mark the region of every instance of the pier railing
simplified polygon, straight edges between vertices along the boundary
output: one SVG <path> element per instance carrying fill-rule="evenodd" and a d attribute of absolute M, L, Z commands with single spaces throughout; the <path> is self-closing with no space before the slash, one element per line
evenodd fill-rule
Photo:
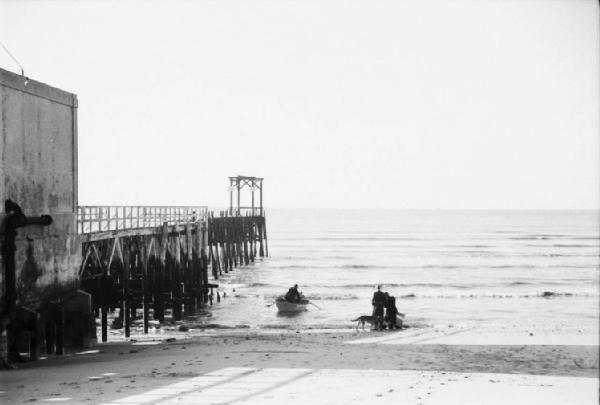
<path fill-rule="evenodd" d="M 162 226 L 165 221 L 170 225 L 191 222 L 195 222 L 204 219 L 208 216 L 208 208 L 205 206 L 78 206 L 78 230 L 79 234 L 153 227 Z"/>

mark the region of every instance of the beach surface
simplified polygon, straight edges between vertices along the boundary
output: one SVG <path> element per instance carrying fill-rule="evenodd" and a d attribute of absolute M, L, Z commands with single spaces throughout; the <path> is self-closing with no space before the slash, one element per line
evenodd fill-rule
<path fill-rule="evenodd" d="M 269 245 L 272 256 L 220 275 L 215 303 L 177 322 L 167 314 L 163 325 L 152 319 L 148 336 L 143 334 L 140 316 L 133 321 L 131 339 L 124 338 L 123 329 L 109 329 L 109 342 L 86 351 L 20 364 L 18 370 L 0 371 L 0 404 L 39 402 L 111 404 L 230 404 L 234 403 L 349 404 L 598 404 L 599 263 L 598 212 L 424 211 L 273 210 L 269 215 Z M 376 284 L 397 298 L 396 303 L 410 328 L 399 331 L 357 331 L 351 319 L 372 312 L 371 299 Z M 297 283 L 314 306 L 294 315 L 278 313 L 273 300 Z"/>
<path fill-rule="evenodd" d="M 316 330 L 253 330 L 205 331 L 201 333 L 156 337 L 133 336 L 132 340 L 100 344 L 91 350 L 59 356 L 49 356 L 43 360 L 19 364 L 19 369 L 0 372 L 0 403 L 58 402 L 73 403 L 156 404 L 292 403 L 296 404 L 397 403 L 432 404 L 498 403 L 529 404 L 598 404 L 598 335 L 582 334 L 576 341 L 571 335 L 551 336 L 539 331 L 505 335 L 505 344 L 496 331 L 490 344 L 484 344 L 492 335 L 484 331 L 427 328 L 396 331 Z"/>

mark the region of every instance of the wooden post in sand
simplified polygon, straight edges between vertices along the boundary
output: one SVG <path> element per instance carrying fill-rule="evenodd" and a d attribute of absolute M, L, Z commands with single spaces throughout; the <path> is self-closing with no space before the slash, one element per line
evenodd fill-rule
<path fill-rule="evenodd" d="M 259 247 L 259 255 L 260 257 L 264 257 L 263 240 L 263 229 L 262 224 L 260 220 L 257 220 L 258 231 Z"/>
<path fill-rule="evenodd" d="M 184 314 L 191 314 L 196 310 L 195 299 L 193 291 L 195 286 L 196 273 L 196 269 L 194 265 L 193 254 L 193 244 L 191 224 L 190 222 L 186 222 L 185 226 L 186 258 L 186 273 L 184 288 L 186 295 L 184 310 Z"/>
<path fill-rule="evenodd" d="M 208 245 L 209 253 L 209 259 L 211 264 L 212 274 L 214 279 L 218 279 L 218 271 L 216 258 L 214 252 L 214 248 L 213 244 Z"/>
<path fill-rule="evenodd" d="M 143 330 L 146 335 L 148 332 L 149 303 L 149 297 L 150 293 L 148 275 L 148 264 L 152 239 L 150 237 L 150 243 L 141 236 L 141 241 L 140 256 L 142 267 L 142 289 L 143 311 Z"/>
<path fill-rule="evenodd" d="M 166 258 L 168 246 L 168 233 L 169 231 L 168 222 L 163 222 L 160 236 L 159 251 L 159 256 L 157 261 L 156 274 L 156 279 L 154 293 L 154 307 L 153 318 L 160 322 L 164 322 L 164 311 L 165 307 L 163 291 L 164 287 L 166 268 Z"/>
<path fill-rule="evenodd" d="M 251 262 L 254 262 L 256 253 L 256 242 L 255 225 L 253 220 L 252 219 L 249 223 L 250 233 L 250 258 Z"/>
<path fill-rule="evenodd" d="M 239 217 L 237 222 L 236 233 L 236 243 L 238 258 L 240 265 L 244 264 L 244 257 L 245 257 L 243 248 L 243 244 L 245 239 L 244 226 L 246 219 L 243 217 Z"/>
<path fill-rule="evenodd" d="M 244 221 L 243 234 L 243 249 L 244 261 L 245 265 L 249 265 L 249 259 L 248 242 L 249 236 L 248 227 L 248 223 L 249 221 L 247 217 L 245 223 Z"/>
<path fill-rule="evenodd" d="M 238 267 L 238 252 L 236 244 L 237 238 L 236 226 L 236 222 L 237 218 L 231 218 L 229 222 L 230 222 L 230 236 L 229 238 L 231 247 L 232 259 L 233 263 L 235 267 Z"/>
<path fill-rule="evenodd" d="M 265 256 L 269 257 L 268 256 L 268 243 L 267 232 L 266 219 L 266 215 L 263 214 L 262 220 L 263 222 L 263 233 L 265 248 Z"/>
<path fill-rule="evenodd" d="M 130 311 L 130 301 L 131 303 L 129 284 L 130 276 L 131 272 L 130 267 L 131 262 L 129 246 L 129 242 L 122 240 L 121 244 L 122 250 L 123 272 L 123 299 L 122 306 L 123 310 L 122 315 L 124 330 L 126 338 L 130 337 L 130 328 L 131 324 Z"/>
<path fill-rule="evenodd" d="M 201 226 L 201 247 L 202 271 L 202 284 L 207 286 L 208 282 L 208 260 L 206 252 L 206 248 L 208 244 L 208 236 L 207 223 L 208 222 L 204 221 Z M 204 305 L 208 302 L 208 289 L 204 286 L 202 293 L 202 299 Z"/>
<path fill-rule="evenodd" d="M 222 236 L 220 223 L 218 218 L 213 220 L 214 244 L 215 255 L 218 274 L 216 278 L 222 274 L 222 268 L 221 253 L 220 249 L 222 245 Z"/>

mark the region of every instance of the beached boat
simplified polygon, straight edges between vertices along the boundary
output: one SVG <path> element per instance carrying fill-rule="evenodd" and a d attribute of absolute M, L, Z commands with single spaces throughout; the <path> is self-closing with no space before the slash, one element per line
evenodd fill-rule
<path fill-rule="evenodd" d="M 300 302 L 290 302 L 286 300 L 284 296 L 280 296 L 276 299 L 275 303 L 277 307 L 279 312 L 295 312 L 302 311 L 306 310 L 309 303 L 309 301 L 303 297 Z"/>

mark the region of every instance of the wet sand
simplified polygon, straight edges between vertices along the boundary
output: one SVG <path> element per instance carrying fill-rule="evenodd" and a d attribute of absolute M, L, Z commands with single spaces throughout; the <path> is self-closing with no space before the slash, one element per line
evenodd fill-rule
<path fill-rule="evenodd" d="M 597 403 L 598 345 L 569 345 L 567 341 L 557 345 L 516 344 L 506 345 L 474 344 L 403 343 L 403 339 L 409 338 L 409 330 L 396 332 L 314 331 L 278 331 L 269 333 L 249 330 L 221 331 L 174 341 L 160 340 L 100 344 L 88 353 L 53 356 L 36 362 L 19 364 L 19 369 L 0 372 L 0 402 L 9 404 L 31 402 L 106 403 L 186 381 L 228 368 L 313 370 L 321 373 L 315 381 L 336 380 L 332 373 L 338 370 L 343 373 L 358 370 L 367 374 L 357 380 L 388 381 L 388 391 L 400 394 L 410 391 L 415 403 L 437 403 L 430 384 L 405 385 L 411 381 L 424 382 L 448 377 L 448 382 L 462 378 L 481 382 L 464 387 L 454 384 L 447 395 L 485 395 L 488 384 L 501 392 L 495 396 L 502 398 L 502 380 L 509 387 L 538 385 L 542 387 L 551 386 L 558 392 L 572 389 L 576 381 L 589 387 L 570 394 L 575 403 L 588 399 L 590 392 L 594 392 L 590 403 Z M 339 403 L 353 399 L 363 401 L 373 387 L 370 383 L 371 388 L 354 385 L 346 389 L 338 402 L 323 391 L 321 396 L 310 400 L 314 403 Z M 311 395 L 310 389 L 299 383 L 288 387 L 287 399 L 301 400 L 303 395 Z M 227 401 L 253 402 L 251 398 L 228 397 Z M 541 376 L 554 376 L 562 380 L 534 380 Z M 374 369 L 381 373 L 389 377 L 373 378 Z M 572 384 L 565 383 L 564 377 L 572 378 Z M 506 393 L 507 400 L 512 396 L 510 389 Z M 399 370 L 410 374 L 392 374 Z M 446 373 L 460 373 L 453 378 Z M 211 403 L 219 403 L 219 398 L 213 398 Z M 495 377 L 479 373 L 495 373 Z M 448 383 L 439 380 L 440 387 Z M 558 398 L 555 392 L 550 398 Z M 506 375 L 512 375 L 509 382 Z"/>

